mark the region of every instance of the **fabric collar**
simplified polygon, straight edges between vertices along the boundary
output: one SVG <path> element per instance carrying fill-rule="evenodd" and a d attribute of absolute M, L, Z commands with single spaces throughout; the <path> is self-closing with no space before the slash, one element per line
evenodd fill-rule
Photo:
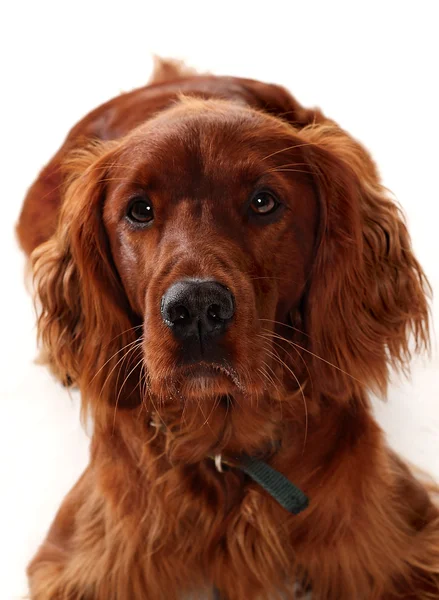
<path fill-rule="evenodd" d="M 243 472 L 259 485 L 286 510 L 293 514 L 298 514 L 304 510 L 309 506 L 309 499 L 302 491 L 281 473 L 273 468 L 265 462 L 257 458 L 246 456 L 241 457 L 237 463 L 231 463 L 222 459 L 221 455 L 217 455 L 211 458 L 215 463 L 216 467 L 219 472 L 223 472 L 223 464 L 230 468 L 235 468 Z"/>
<path fill-rule="evenodd" d="M 208 457 L 214 462 L 217 469 L 221 474 L 224 470 L 224 467 L 240 470 L 261 487 L 286 510 L 291 513 L 297 515 L 309 506 L 309 499 L 302 491 L 281 473 L 262 460 L 245 455 L 240 457 L 236 462 L 231 462 L 223 458 L 221 454 Z M 162 431 L 163 425 L 159 421 L 153 418 L 150 422 L 151 426 Z"/>

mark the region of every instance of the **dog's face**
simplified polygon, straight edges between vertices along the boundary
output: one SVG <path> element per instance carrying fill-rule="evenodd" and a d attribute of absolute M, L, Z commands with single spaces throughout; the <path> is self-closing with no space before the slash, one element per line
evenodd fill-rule
<path fill-rule="evenodd" d="M 186 398 L 195 397 L 213 401 L 220 396 L 262 395 L 273 374 L 273 349 L 266 333 L 276 327 L 276 323 L 286 323 L 302 298 L 310 270 L 317 237 L 318 201 L 312 182 L 310 166 L 305 162 L 299 140 L 275 119 L 231 103 L 204 103 L 187 101 L 147 123 L 119 151 L 116 160 L 107 174 L 108 183 L 103 211 L 103 218 L 114 261 L 132 309 L 144 322 L 143 349 L 151 393 L 160 396 L 175 392 Z"/>
<path fill-rule="evenodd" d="M 156 410 L 175 435 L 184 435 L 192 460 L 198 460 L 214 447 L 252 452 L 277 436 L 281 423 L 297 419 L 304 428 L 306 404 L 315 411 L 331 402 L 361 400 L 367 387 L 385 391 L 389 365 L 405 365 L 410 353 L 407 332 L 411 327 L 420 345 L 429 337 L 424 275 L 411 250 L 407 231 L 395 204 L 387 198 L 368 154 L 335 124 L 328 122 L 300 126 L 232 102 L 182 99 L 121 139 L 87 149 L 73 157 L 57 231 L 51 239 L 36 250 L 33 260 L 41 312 L 38 331 L 48 360 L 58 377 L 80 385 L 84 404 L 102 424 L 113 423 L 114 410 L 146 405 L 149 414 Z"/>

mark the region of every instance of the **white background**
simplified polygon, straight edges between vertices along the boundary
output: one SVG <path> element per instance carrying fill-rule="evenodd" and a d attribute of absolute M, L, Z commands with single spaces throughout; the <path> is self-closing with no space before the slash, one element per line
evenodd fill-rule
<path fill-rule="evenodd" d="M 0 330 L 1 334 L 0 535 L 0 599 L 15 599 L 26 593 L 24 568 L 45 532 L 61 500 L 87 463 L 88 441 L 78 422 L 78 400 L 52 381 L 44 369 L 32 363 L 35 353 L 34 318 L 30 299 L 23 286 L 23 259 L 14 240 L 13 226 L 27 188 L 62 141 L 68 129 L 90 109 L 120 92 L 144 84 L 150 74 L 152 53 L 186 59 L 192 66 L 215 73 L 239 75 L 285 84 L 304 105 L 317 105 L 370 148 L 381 170 L 384 182 L 396 195 L 406 212 L 416 251 L 437 293 L 439 289 L 438 94 L 438 21 L 435 2 L 293 2 L 161 2 L 88 2 L 39 2 L 7 2 L 0 18 L 2 81 L 0 117 L 1 217 L 0 221 L 1 291 Z M 439 478 L 439 359 L 435 343 L 433 358 L 414 361 L 411 381 L 396 380 L 391 387 L 387 404 L 377 403 L 376 413 L 395 449 Z M 439 307 L 437 299 L 432 308 L 438 329 Z"/>

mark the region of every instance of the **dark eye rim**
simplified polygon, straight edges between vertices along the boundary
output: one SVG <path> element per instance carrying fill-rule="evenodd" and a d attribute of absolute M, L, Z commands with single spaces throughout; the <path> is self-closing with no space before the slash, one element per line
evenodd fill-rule
<path fill-rule="evenodd" d="M 143 195 L 137 195 L 130 199 L 127 207 L 125 217 L 129 222 L 132 225 L 136 227 L 145 227 L 149 225 L 153 222 L 154 218 L 154 211 L 152 203 L 148 197 Z M 138 203 L 143 203 L 151 207 L 151 217 L 145 220 L 136 218 L 132 213 L 132 208 Z"/>
<path fill-rule="evenodd" d="M 265 217 L 270 217 L 275 214 L 278 210 L 284 206 L 282 202 L 279 199 L 277 195 L 273 190 L 266 188 L 261 188 L 251 194 L 248 204 L 248 210 L 250 214 L 253 218 L 259 219 L 263 219 Z M 252 204 L 256 197 L 262 194 L 268 194 L 274 201 L 274 205 L 269 211 L 265 212 L 258 212 L 252 208 Z"/>

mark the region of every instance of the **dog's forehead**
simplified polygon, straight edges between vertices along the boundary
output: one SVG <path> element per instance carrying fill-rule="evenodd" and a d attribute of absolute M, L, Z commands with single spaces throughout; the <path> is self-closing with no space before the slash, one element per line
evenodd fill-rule
<path fill-rule="evenodd" d="M 150 189 L 156 187 L 162 190 L 174 186 L 187 187 L 201 192 L 200 186 L 228 186 L 250 185 L 269 171 L 274 164 L 296 160 L 301 151 L 293 147 L 301 144 L 294 130 L 279 120 L 267 115 L 231 102 L 197 100 L 177 105 L 139 127 L 125 142 L 118 163 L 125 173 L 129 173 L 141 183 L 145 182 Z"/>

